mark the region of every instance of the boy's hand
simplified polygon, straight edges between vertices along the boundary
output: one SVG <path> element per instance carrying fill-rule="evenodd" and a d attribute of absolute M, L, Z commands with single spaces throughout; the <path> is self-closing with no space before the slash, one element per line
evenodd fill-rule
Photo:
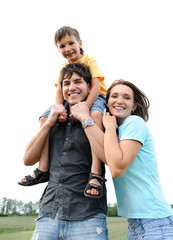
<path fill-rule="evenodd" d="M 60 112 L 57 118 L 59 123 L 60 122 L 66 122 L 67 120 L 67 111 L 65 107 L 61 104 L 59 105 L 58 105 L 61 109 L 61 114 Z"/>
<path fill-rule="evenodd" d="M 65 115 L 61 115 L 63 114 L 59 115 L 57 119 L 58 119 L 58 122 L 66 122 L 67 120 L 67 114 Z"/>
<path fill-rule="evenodd" d="M 54 126 L 57 122 L 58 118 L 62 115 L 64 116 L 63 120 L 65 121 L 65 118 L 67 118 L 67 112 L 63 105 L 61 105 L 63 104 L 52 107 L 51 111 L 48 117 L 47 122 L 50 126 Z"/>

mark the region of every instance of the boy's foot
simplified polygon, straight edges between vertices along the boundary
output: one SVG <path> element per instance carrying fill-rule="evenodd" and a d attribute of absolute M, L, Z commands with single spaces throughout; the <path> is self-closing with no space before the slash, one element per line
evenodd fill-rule
<path fill-rule="evenodd" d="M 45 172 L 42 171 L 37 168 L 36 168 L 33 173 L 32 176 L 29 175 L 22 179 L 21 182 L 18 182 L 19 185 L 26 186 L 30 186 L 35 185 L 41 183 L 47 182 L 49 179 L 49 171 Z"/>
<path fill-rule="evenodd" d="M 92 173 L 90 173 L 89 182 L 86 187 L 84 191 L 84 195 L 87 197 L 96 198 L 101 198 L 103 195 L 103 183 L 107 181 L 107 180 L 100 175 Z"/>

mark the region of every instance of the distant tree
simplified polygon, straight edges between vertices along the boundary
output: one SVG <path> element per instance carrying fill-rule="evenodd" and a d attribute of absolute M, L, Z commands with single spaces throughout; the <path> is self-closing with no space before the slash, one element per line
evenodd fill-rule
<path fill-rule="evenodd" d="M 111 217 L 118 216 L 117 209 L 117 204 L 115 203 L 112 207 L 111 204 L 108 204 L 108 207 L 107 216 Z"/>
<path fill-rule="evenodd" d="M 0 214 L 1 216 L 8 215 L 24 214 L 27 215 L 36 215 L 38 214 L 39 206 L 39 202 L 34 202 L 36 203 L 31 202 L 31 201 L 27 203 L 23 203 L 22 201 L 18 201 L 15 199 L 9 199 L 5 197 L 1 199 L 0 200 Z"/>
<path fill-rule="evenodd" d="M 5 215 L 6 209 L 6 202 L 7 198 L 2 198 L 0 201 L 0 209 L 1 207 L 0 213 L 3 215 Z"/>
<path fill-rule="evenodd" d="M 17 211 L 16 209 L 17 214 L 23 214 L 23 209 L 24 203 L 21 201 L 17 201 L 17 205 L 16 203 L 17 207 Z"/>

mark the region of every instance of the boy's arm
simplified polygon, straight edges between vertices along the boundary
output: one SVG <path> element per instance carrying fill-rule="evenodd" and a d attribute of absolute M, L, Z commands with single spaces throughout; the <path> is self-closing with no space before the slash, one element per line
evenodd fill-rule
<path fill-rule="evenodd" d="M 92 78 L 91 87 L 91 89 L 86 101 L 87 104 L 89 108 L 92 106 L 92 105 L 96 100 L 100 92 L 100 79 L 98 78 Z"/>
<path fill-rule="evenodd" d="M 60 84 L 58 84 L 57 87 L 56 95 L 55 100 L 55 104 L 56 106 L 61 105 L 63 106 L 64 110 L 61 115 L 58 116 L 58 120 L 61 122 L 63 122 L 67 120 L 67 112 L 64 106 L 63 105 L 64 98 L 63 97 L 62 89 Z"/>
<path fill-rule="evenodd" d="M 55 105 L 58 105 L 63 104 L 63 98 L 62 89 L 60 83 L 59 85 L 58 83 L 57 88 L 55 99 Z"/>

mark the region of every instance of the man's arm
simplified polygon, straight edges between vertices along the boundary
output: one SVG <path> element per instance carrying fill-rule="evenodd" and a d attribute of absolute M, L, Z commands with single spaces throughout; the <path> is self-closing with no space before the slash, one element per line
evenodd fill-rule
<path fill-rule="evenodd" d="M 86 130 L 84 130 L 87 136 L 91 146 L 92 150 L 96 155 L 98 158 L 99 159 L 105 163 L 106 163 L 104 152 L 104 132 L 100 129 L 96 123 L 95 123 L 91 126 L 89 126 L 84 129 Z M 71 112 L 73 116 L 73 117 L 81 122 L 81 124 L 84 124 L 86 119 L 89 118 L 91 118 L 88 106 L 87 106 L 86 102 L 80 102 L 71 107 Z"/>
<path fill-rule="evenodd" d="M 39 161 L 41 156 L 42 151 L 44 147 L 46 141 L 48 137 L 50 129 L 50 127 L 46 122 L 40 129 L 38 133 L 30 140 L 25 149 L 25 150 L 24 154 L 23 159 L 25 165 L 32 165 Z"/>
<path fill-rule="evenodd" d="M 26 147 L 23 159 L 25 165 L 32 165 L 39 161 L 46 141 L 49 135 L 50 129 L 56 124 L 58 116 L 60 115 L 63 110 L 63 109 L 60 104 L 59 106 L 57 106 L 53 107 L 46 122 L 45 123 L 40 129 L 36 135 L 30 140 Z"/>

